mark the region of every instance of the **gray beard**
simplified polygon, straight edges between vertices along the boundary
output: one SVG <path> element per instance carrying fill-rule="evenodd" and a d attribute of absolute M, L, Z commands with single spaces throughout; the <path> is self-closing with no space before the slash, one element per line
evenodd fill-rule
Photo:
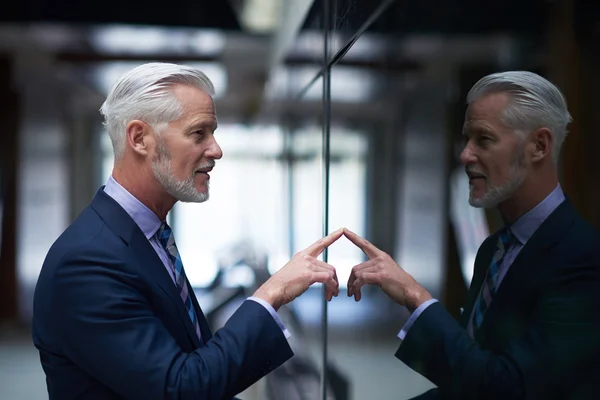
<path fill-rule="evenodd" d="M 174 175 L 172 171 L 171 158 L 168 150 L 159 137 L 158 140 L 158 155 L 152 163 L 152 170 L 155 178 L 167 192 L 179 201 L 186 202 L 200 203 L 209 200 L 208 182 L 206 182 L 207 188 L 206 193 L 199 192 L 196 188 L 194 182 L 195 172 L 185 180 L 178 180 Z M 204 166 L 199 166 L 198 169 L 206 167 Z"/>
<path fill-rule="evenodd" d="M 523 148 L 520 146 L 511 164 L 509 178 L 507 182 L 499 186 L 488 186 L 483 196 L 479 198 L 474 198 L 470 194 L 469 203 L 472 207 L 482 208 L 493 208 L 510 198 L 521 185 L 526 177 L 526 171 L 524 168 L 524 155 Z"/>

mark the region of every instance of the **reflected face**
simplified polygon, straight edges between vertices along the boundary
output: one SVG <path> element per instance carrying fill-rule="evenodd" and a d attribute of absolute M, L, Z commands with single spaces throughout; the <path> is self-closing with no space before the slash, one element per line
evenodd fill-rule
<path fill-rule="evenodd" d="M 209 198 L 209 188 L 210 172 L 214 166 L 216 160 L 222 158 L 222 151 L 215 139 L 214 132 L 217 127 L 217 119 L 213 100 L 209 95 L 197 88 L 185 85 L 176 85 L 172 90 L 183 108 L 183 114 L 179 119 L 170 123 L 167 128 L 161 135 L 157 135 L 157 147 L 152 162 L 152 169 L 155 177 L 165 190 L 179 201 L 188 202 L 203 202 Z"/>
<path fill-rule="evenodd" d="M 501 119 L 502 112 L 509 103 L 509 96 L 504 93 L 491 93 L 475 101 L 468 107 L 463 128 L 466 144 L 460 157 L 469 178 L 470 197 L 469 202 L 472 206 L 488 208 L 494 207 L 511 197 L 527 176 L 527 169 L 525 165 L 524 144 L 515 132 L 504 124 Z"/>

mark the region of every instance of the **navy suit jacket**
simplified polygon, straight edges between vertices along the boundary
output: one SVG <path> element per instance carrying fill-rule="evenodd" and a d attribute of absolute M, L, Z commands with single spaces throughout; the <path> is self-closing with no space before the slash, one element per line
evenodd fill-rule
<path fill-rule="evenodd" d="M 567 199 L 542 224 L 522 249 L 508 271 L 485 315 L 483 323 L 474 340 L 467 334 L 466 327 L 494 252 L 497 234 L 490 236 L 481 246 L 476 257 L 474 274 L 460 321 L 456 321 L 439 303 L 432 304 L 418 317 L 395 355 L 406 364 L 432 381 L 438 387 L 418 397 L 424 399 L 586 399 L 599 397 L 597 381 L 600 371 L 600 239 L 597 232 L 579 217 Z"/>
<path fill-rule="evenodd" d="M 92 202 L 52 246 L 44 262 L 35 291 L 32 330 L 34 344 L 38 348 L 46 379 L 50 399 L 192 399 L 213 400 L 230 399 L 290 358 L 293 354 L 283 333 L 267 310 L 255 301 L 245 301 L 224 326 L 213 335 L 191 289 L 193 303 L 200 322 L 203 344 L 199 340 L 177 289 L 160 259 L 142 232 L 122 207 L 100 189 Z"/>

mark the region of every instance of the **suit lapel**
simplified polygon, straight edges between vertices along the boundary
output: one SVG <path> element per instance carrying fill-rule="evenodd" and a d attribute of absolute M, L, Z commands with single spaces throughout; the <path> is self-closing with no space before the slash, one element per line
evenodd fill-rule
<path fill-rule="evenodd" d="M 138 269 L 140 273 L 148 276 L 150 280 L 158 285 L 174 305 L 178 311 L 178 315 L 185 327 L 188 336 L 193 343 L 195 347 L 199 347 L 200 343 L 186 309 L 184 304 L 175 285 L 161 260 L 154 249 L 141 230 L 125 210 L 113 199 L 105 193 L 102 187 L 98 192 L 92 203 L 92 206 L 105 222 L 118 235 L 128 244 L 134 254 L 139 265 Z"/>

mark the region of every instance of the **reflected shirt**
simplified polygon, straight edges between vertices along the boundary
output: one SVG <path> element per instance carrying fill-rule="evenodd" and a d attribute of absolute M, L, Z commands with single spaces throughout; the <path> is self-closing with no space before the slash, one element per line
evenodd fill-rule
<path fill-rule="evenodd" d="M 160 228 L 161 222 L 157 215 L 136 198 L 123 187 L 111 176 L 110 176 L 104 188 L 105 193 L 115 200 L 131 217 L 141 230 L 150 243 L 165 267 L 175 286 L 176 282 L 171 266 L 170 261 L 166 252 L 160 243 L 156 234 Z M 287 338 L 291 336 L 278 314 L 270 304 L 263 300 L 255 297 L 249 297 L 248 300 L 254 301 L 262 305 L 268 311 Z"/>
<path fill-rule="evenodd" d="M 539 227 L 548 217 L 565 199 L 560 183 L 546 198 L 535 207 L 521 217 L 509 227 L 516 239 L 507 251 L 503 261 L 500 267 L 498 278 L 498 285 L 500 285 L 508 270 L 523 247 Z M 397 336 L 403 341 L 411 327 L 422 312 L 430 305 L 438 301 L 437 299 L 431 299 L 424 303 L 415 310 L 406 322 Z M 473 315 L 474 309 L 470 315 L 469 322 Z"/>

